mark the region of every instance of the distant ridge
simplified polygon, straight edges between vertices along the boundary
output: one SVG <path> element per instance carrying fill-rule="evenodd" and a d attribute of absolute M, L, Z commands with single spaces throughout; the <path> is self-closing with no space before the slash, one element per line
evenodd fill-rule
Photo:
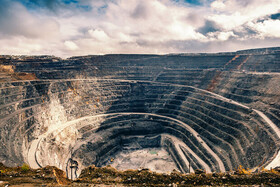
<path fill-rule="evenodd" d="M 166 55 L 170 56 L 208 56 L 225 55 L 243 54 L 257 54 L 255 55 L 262 54 L 270 54 L 279 53 L 280 51 L 280 47 L 272 47 L 268 48 L 259 48 L 251 49 L 239 50 L 235 52 L 220 52 L 206 53 L 208 52 L 202 53 L 170 53 Z"/>
<path fill-rule="evenodd" d="M 236 51 L 237 54 L 266 54 L 280 52 L 280 47 L 273 47 L 269 48 L 263 48 L 249 49 Z"/>

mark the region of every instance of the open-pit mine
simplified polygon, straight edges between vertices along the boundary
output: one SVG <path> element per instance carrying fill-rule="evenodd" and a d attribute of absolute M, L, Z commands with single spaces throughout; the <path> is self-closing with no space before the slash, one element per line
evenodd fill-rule
<path fill-rule="evenodd" d="M 68 176 L 78 177 L 82 169 L 90 165 L 101 166 L 110 165 L 120 170 L 147 168 L 159 172 L 169 172 L 175 169 L 183 173 L 188 173 L 200 168 L 208 172 L 223 172 L 236 169 L 241 166 L 255 170 L 280 166 L 280 56 L 280 48 L 266 48 L 225 53 L 197 54 L 141 55 L 103 55 L 81 56 L 64 59 L 52 56 L 0 56 L 0 162 L 8 166 L 14 166 L 26 163 L 33 168 L 43 167 L 48 165 L 55 166 L 67 172 Z"/>

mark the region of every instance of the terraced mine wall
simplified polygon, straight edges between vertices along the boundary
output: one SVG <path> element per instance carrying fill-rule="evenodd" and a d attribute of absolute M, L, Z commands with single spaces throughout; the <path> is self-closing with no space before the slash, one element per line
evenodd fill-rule
<path fill-rule="evenodd" d="M 19 165 L 25 162 L 34 168 L 53 164 L 69 173 L 72 166 L 78 164 L 77 173 L 89 165 L 103 166 L 109 164 L 119 167 L 126 164 L 130 167 L 150 167 L 159 171 L 163 169 L 159 166 L 173 161 L 174 168 L 185 173 L 204 168 L 208 172 L 233 170 L 240 165 L 247 168 L 275 167 L 279 165 L 280 113 L 280 52 L 275 49 L 270 49 L 232 53 L 208 54 L 138 55 L 113 55 L 74 57 L 65 60 L 50 56 L 2 56 L 0 71 L 0 140 L 0 161 L 7 165 Z M 145 159 L 136 157 L 141 149 Z"/>

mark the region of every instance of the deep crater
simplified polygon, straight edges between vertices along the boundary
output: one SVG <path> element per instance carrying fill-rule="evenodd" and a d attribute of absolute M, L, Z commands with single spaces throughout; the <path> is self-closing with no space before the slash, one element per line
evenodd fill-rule
<path fill-rule="evenodd" d="M 83 168 L 93 164 L 97 166 L 111 165 L 119 169 L 149 168 L 155 171 L 166 172 L 176 169 L 184 173 L 192 172 L 196 169 L 203 169 L 208 172 L 233 170 L 240 165 L 256 170 L 263 167 L 273 167 L 280 166 L 279 152 L 280 124 L 280 53 L 279 48 L 242 51 L 231 53 L 206 54 L 142 55 L 113 55 L 74 57 L 65 60 L 50 56 L 0 56 L 0 123 L 1 143 L 0 162 L 11 166 L 27 163 L 33 168 L 51 165 L 59 167 L 69 173 L 72 165 L 79 165 L 76 172 L 77 176 Z"/>

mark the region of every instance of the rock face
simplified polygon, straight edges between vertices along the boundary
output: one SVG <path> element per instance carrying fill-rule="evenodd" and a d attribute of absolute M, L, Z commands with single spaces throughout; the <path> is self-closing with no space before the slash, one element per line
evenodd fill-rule
<path fill-rule="evenodd" d="M 280 160 L 278 155 L 280 134 L 280 55 L 278 48 L 232 53 L 210 54 L 134 55 L 113 55 L 74 57 L 64 60 L 50 56 L 27 57 L 0 56 L 2 70 L 0 74 L 0 140 L 0 161 L 7 165 L 19 165 L 25 162 L 34 168 L 49 165 L 53 165 L 66 171 L 68 176 L 77 176 L 84 167 L 91 165 L 101 166 L 112 164 L 124 170 L 123 165 L 131 166 L 135 164 L 134 168 L 151 167 L 158 171 L 161 167 L 157 166 L 174 162 L 174 168 L 184 172 L 191 172 L 200 169 L 210 172 L 231 170 L 241 165 L 245 168 L 274 167 L 280 165 Z M 136 155 L 143 155 L 145 151 L 152 156 L 139 156 L 140 161 Z M 128 160 L 130 164 L 123 163 Z M 13 67 L 11 72 L 8 67 Z"/>

